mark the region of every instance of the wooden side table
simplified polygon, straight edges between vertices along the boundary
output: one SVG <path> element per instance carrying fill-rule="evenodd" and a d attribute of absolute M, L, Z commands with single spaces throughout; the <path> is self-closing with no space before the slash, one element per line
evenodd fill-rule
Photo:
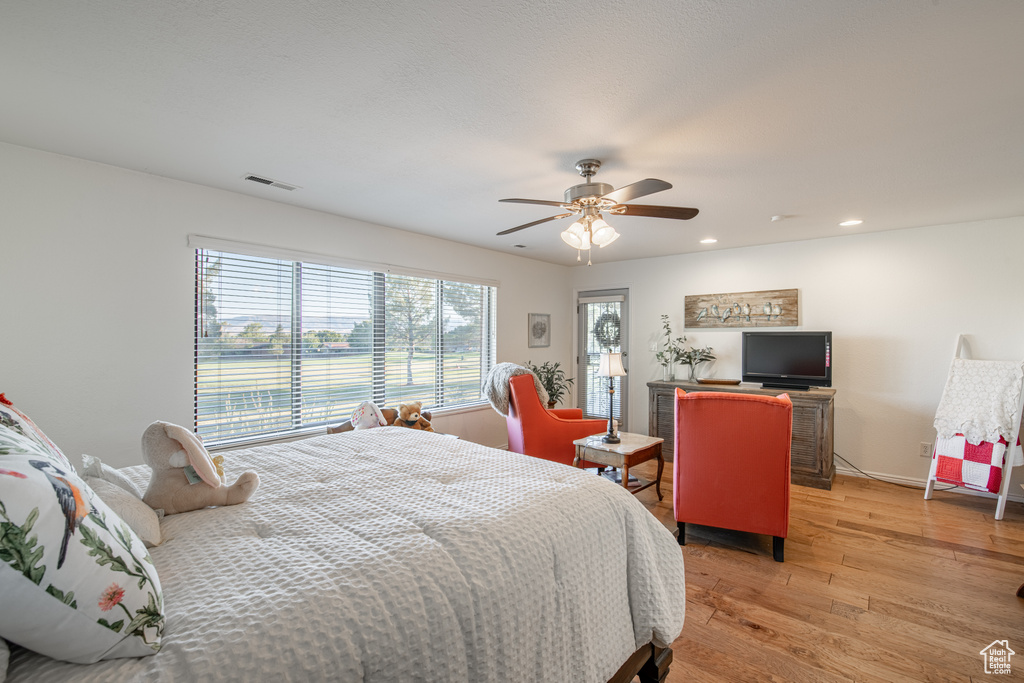
<path fill-rule="evenodd" d="M 603 433 L 578 439 L 573 442 L 576 448 L 574 466 L 579 467 L 584 460 L 606 466 L 620 468 L 623 487 L 635 494 L 651 486 L 655 486 L 659 500 L 663 499 L 660 484 L 664 463 L 662 452 L 663 438 L 623 432 L 619 432 L 620 444 L 609 444 L 602 441 Z M 655 458 L 659 461 L 656 479 L 634 487 L 629 487 L 629 468 Z"/>

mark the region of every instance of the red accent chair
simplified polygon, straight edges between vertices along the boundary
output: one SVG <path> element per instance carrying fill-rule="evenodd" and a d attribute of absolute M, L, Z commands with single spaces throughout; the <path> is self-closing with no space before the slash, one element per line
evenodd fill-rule
<path fill-rule="evenodd" d="M 689 523 L 769 535 L 773 536 L 773 556 L 776 561 L 783 562 L 784 540 L 788 534 L 790 487 L 790 453 L 792 426 L 792 403 L 786 393 L 776 397 L 714 392 L 687 393 L 677 388 L 675 402 L 674 508 L 680 546 L 685 544 L 685 524 Z"/>
<path fill-rule="evenodd" d="M 607 431 L 607 421 L 599 419 L 583 419 L 581 408 L 572 408 L 548 410 L 541 402 L 536 390 L 533 375 L 515 375 L 510 380 L 509 412 L 507 417 L 508 447 L 510 451 L 562 463 L 572 466 L 575 455 L 574 440 Z M 600 467 L 595 463 L 583 462 L 582 467 Z"/>

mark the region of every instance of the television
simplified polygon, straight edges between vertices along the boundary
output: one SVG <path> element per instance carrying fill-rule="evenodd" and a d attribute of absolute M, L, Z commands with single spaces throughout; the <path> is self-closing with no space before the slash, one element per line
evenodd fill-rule
<path fill-rule="evenodd" d="M 831 331 L 744 331 L 742 339 L 742 382 L 759 382 L 765 387 L 806 390 L 813 386 L 831 387 Z"/>

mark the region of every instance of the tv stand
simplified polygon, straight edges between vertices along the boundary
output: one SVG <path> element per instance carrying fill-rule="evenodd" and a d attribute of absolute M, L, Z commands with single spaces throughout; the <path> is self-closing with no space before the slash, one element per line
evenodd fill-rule
<path fill-rule="evenodd" d="M 685 381 L 653 381 L 649 383 L 649 435 L 665 439 L 665 458 L 670 461 L 674 455 L 675 431 L 674 395 L 677 387 L 687 392 L 712 391 L 774 396 L 789 392 L 793 407 L 793 422 L 791 448 L 791 483 L 822 489 L 830 489 L 835 470 L 833 460 L 833 437 L 834 389 L 816 387 L 795 391 L 793 387 L 775 388 L 749 383 L 734 385 L 697 384 Z"/>

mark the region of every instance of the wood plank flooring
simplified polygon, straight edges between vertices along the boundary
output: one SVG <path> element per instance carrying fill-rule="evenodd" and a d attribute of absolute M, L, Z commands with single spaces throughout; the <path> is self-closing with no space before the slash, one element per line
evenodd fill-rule
<path fill-rule="evenodd" d="M 683 632 L 673 645 L 674 659 L 667 681 L 894 682 L 901 681 L 968 682 L 1024 680 L 1024 600 L 1015 596 L 1024 579 L 1024 505 L 1009 501 L 1003 521 L 994 521 L 995 499 L 938 491 L 932 501 L 923 501 L 923 491 L 861 478 L 838 476 L 831 491 L 795 486 L 791 490 L 790 533 L 785 545 L 785 563 L 773 562 L 770 537 L 689 525 L 684 553 L 687 579 L 687 614 Z M 653 487 L 636 495 L 670 530 L 676 530 L 672 507 L 672 464 L 667 462 L 661 486 L 666 498 L 659 503 Z M 996 640 L 1010 641 L 1012 675 L 986 675 L 981 650 Z M 630 471 L 643 478 L 654 476 L 653 461 Z"/>

